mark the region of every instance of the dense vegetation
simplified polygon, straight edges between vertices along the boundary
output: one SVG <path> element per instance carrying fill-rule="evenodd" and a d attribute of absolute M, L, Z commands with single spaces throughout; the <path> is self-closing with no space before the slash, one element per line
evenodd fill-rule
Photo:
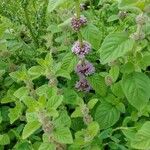
<path fill-rule="evenodd" d="M 0 104 L 0 150 L 146 150 L 150 149 L 150 54 L 150 0 L 0 0 Z"/>

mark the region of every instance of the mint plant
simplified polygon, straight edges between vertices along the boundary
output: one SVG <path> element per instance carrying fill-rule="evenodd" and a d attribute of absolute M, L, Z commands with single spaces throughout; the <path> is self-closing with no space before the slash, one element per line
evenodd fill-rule
<path fill-rule="evenodd" d="M 47 0 L 43 1 L 39 0 L 0 0 L 0 87 L 0 150 L 87 150 L 148 150 L 150 147 L 150 88 L 150 23 L 150 0 Z"/>

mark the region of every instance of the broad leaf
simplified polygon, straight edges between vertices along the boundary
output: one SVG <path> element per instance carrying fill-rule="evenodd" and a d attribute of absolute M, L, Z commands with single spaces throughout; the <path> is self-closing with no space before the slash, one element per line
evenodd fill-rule
<path fill-rule="evenodd" d="M 105 38 L 99 51 L 100 53 L 100 58 L 103 64 L 105 64 L 113 61 L 120 57 L 124 56 L 128 52 L 132 50 L 134 43 L 134 41 L 128 37 L 128 35 L 124 32 L 120 33 L 112 33 L 110 34 Z"/>
<path fill-rule="evenodd" d="M 135 73 L 132 73 L 124 77 L 122 81 L 122 87 L 125 94 L 129 103 L 137 109 L 139 110 L 143 108 L 145 106 L 146 106 L 149 100 L 150 96 L 150 79 L 143 73 L 133 72 Z"/>
<path fill-rule="evenodd" d="M 144 123 L 140 130 L 139 129 L 137 133 L 136 133 L 134 138 L 132 138 L 131 145 L 132 148 L 142 150 L 148 150 L 150 147 L 150 121 L 148 121 Z"/>
<path fill-rule="evenodd" d="M 115 106 L 111 105 L 110 103 L 104 102 L 100 104 L 96 109 L 94 119 L 95 117 L 95 122 L 96 120 L 99 124 L 101 129 L 105 129 L 110 127 L 112 126 L 119 120 L 120 114 L 119 110 L 116 109 Z"/>
<path fill-rule="evenodd" d="M 89 24 L 81 30 L 82 35 L 86 41 L 87 41 L 91 44 L 94 49 L 98 50 L 100 47 L 101 40 L 102 38 L 102 34 L 100 30 L 95 26 L 93 24 Z"/>
<path fill-rule="evenodd" d="M 34 133 L 35 131 L 41 127 L 41 123 L 38 122 L 38 121 L 34 121 L 32 122 L 28 122 L 25 126 L 23 130 L 22 137 L 24 139 L 28 138 L 28 137 Z"/>
<path fill-rule="evenodd" d="M 66 144 L 70 144 L 73 143 L 73 139 L 71 133 L 72 132 L 68 129 L 70 128 L 64 127 L 60 128 L 55 129 L 54 133 L 53 131 L 53 135 L 56 141 L 60 143 Z"/>

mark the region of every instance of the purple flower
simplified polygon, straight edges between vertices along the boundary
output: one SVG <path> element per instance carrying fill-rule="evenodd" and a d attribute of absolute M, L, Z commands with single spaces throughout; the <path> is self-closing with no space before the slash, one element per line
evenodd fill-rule
<path fill-rule="evenodd" d="M 95 72 L 95 68 L 92 63 L 91 63 L 87 61 L 82 62 L 84 63 L 81 62 L 76 66 L 75 71 L 78 75 L 82 77 L 83 76 L 88 76 L 94 73 Z"/>
<path fill-rule="evenodd" d="M 91 87 L 88 82 L 85 78 L 81 78 L 80 80 L 76 82 L 75 88 L 79 90 L 77 91 L 81 91 L 88 92 L 91 90 Z"/>
<path fill-rule="evenodd" d="M 80 16 L 80 18 L 78 18 L 75 16 L 74 16 L 71 21 L 71 25 L 72 27 L 75 31 L 79 31 L 81 27 L 83 27 L 85 24 L 86 26 L 87 20 L 84 16 Z"/>
<path fill-rule="evenodd" d="M 76 54 L 79 58 L 84 58 L 86 54 L 88 54 L 91 50 L 91 44 L 87 43 L 89 42 L 83 41 L 81 46 L 81 43 L 78 41 L 76 41 L 72 48 L 72 52 Z"/>

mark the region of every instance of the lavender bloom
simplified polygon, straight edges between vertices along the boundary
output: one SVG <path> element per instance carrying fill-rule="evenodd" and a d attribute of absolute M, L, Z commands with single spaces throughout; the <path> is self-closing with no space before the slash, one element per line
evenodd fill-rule
<path fill-rule="evenodd" d="M 79 58 L 84 58 L 86 54 L 88 54 L 91 50 L 91 44 L 87 43 L 89 42 L 83 41 L 82 46 L 78 40 L 77 43 L 76 41 L 72 48 L 72 52 L 76 54 Z"/>
<path fill-rule="evenodd" d="M 77 91 L 81 91 L 88 92 L 91 90 L 91 87 L 86 79 L 83 78 L 81 79 L 77 82 L 76 83 L 75 88 L 79 90 Z"/>
<path fill-rule="evenodd" d="M 87 61 L 86 61 L 82 63 L 81 62 L 76 66 L 75 71 L 78 75 L 82 77 L 83 76 L 88 76 L 94 73 L 95 72 L 95 68 L 92 63 L 91 63 Z"/>
<path fill-rule="evenodd" d="M 80 16 L 80 18 L 78 18 L 75 16 L 74 16 L 71 21 L 71 25 L 72 27 L 75 31 L 79 31 L 81 27 L 83 27 L 85 24 L 86 26 L 87 20 L 84 16 Z"/>

